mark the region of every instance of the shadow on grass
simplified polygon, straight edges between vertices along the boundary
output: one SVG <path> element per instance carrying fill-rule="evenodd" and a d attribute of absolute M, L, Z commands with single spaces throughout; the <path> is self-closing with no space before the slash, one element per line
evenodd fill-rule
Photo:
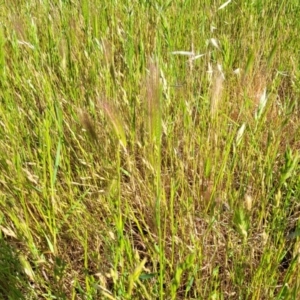
<path fill-rule="evenodd" d="M 4 239 L 0 237 L 0 299 L 13 299 L 11 300 L 20 299 L 24 299 L 29 287 L 29 281 L 25 274 L 23 273 L 21 265 L 17 254 L 13 247 L 7 243 Z"/>

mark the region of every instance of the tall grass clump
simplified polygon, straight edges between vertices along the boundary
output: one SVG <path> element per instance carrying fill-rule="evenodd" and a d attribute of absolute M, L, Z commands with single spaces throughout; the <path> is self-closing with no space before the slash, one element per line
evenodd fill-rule
<path fill-rule="evenodd" d="M 299 170 L 300 153 L 299 110 L 300 80 L 298 51 L 299 21 L 299 6 L 297 1 L 99 1 L 3 1 L 0 7 L 0 299 L 298 299 L 300 295 L 299 282 L 299 204 L 300 190 Z"/>

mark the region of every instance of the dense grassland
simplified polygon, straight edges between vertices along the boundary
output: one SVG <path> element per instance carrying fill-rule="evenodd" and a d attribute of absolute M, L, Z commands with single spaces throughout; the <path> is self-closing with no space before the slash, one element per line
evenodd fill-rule
<path fill-rule="evenodd" d="M 0 3 L 0 291 L 0 299 L 279 299 L 300 299 L 300 252 L 298 219 L 300 214 L 300 71 L 299 67 L 300 1 L 243 0 L 226 1 L 164 0 L 91 0 L 33 0 L 27 1 L 5 0 Z"/>

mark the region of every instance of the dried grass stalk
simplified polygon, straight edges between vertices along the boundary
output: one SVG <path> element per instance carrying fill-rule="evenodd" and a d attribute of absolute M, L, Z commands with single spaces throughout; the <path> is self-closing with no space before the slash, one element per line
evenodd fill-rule
<path fill-rule="evenodd" d="M 211 92 L 211 115 L 213 118 L 216 114 L 220 105 L 222 95 L 223 87 L 224 77 L 223 73 L 218 70 L 215 70 L 213 80 L 213 84 Z"/>

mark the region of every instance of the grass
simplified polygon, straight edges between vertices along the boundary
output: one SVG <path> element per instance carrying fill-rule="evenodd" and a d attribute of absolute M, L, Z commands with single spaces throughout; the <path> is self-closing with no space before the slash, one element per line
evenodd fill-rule
<path fill-rule="evenodd" d="M 298 40 L 300 29 L 298 19 L 300 7 L 297 1 L 105 1 L 3 1 L 0 5 L 0 169 L 0 299 L 300 299 L 299 266 L 299 240 L 300 155 L 299 110 L 300 82 Z"/>

